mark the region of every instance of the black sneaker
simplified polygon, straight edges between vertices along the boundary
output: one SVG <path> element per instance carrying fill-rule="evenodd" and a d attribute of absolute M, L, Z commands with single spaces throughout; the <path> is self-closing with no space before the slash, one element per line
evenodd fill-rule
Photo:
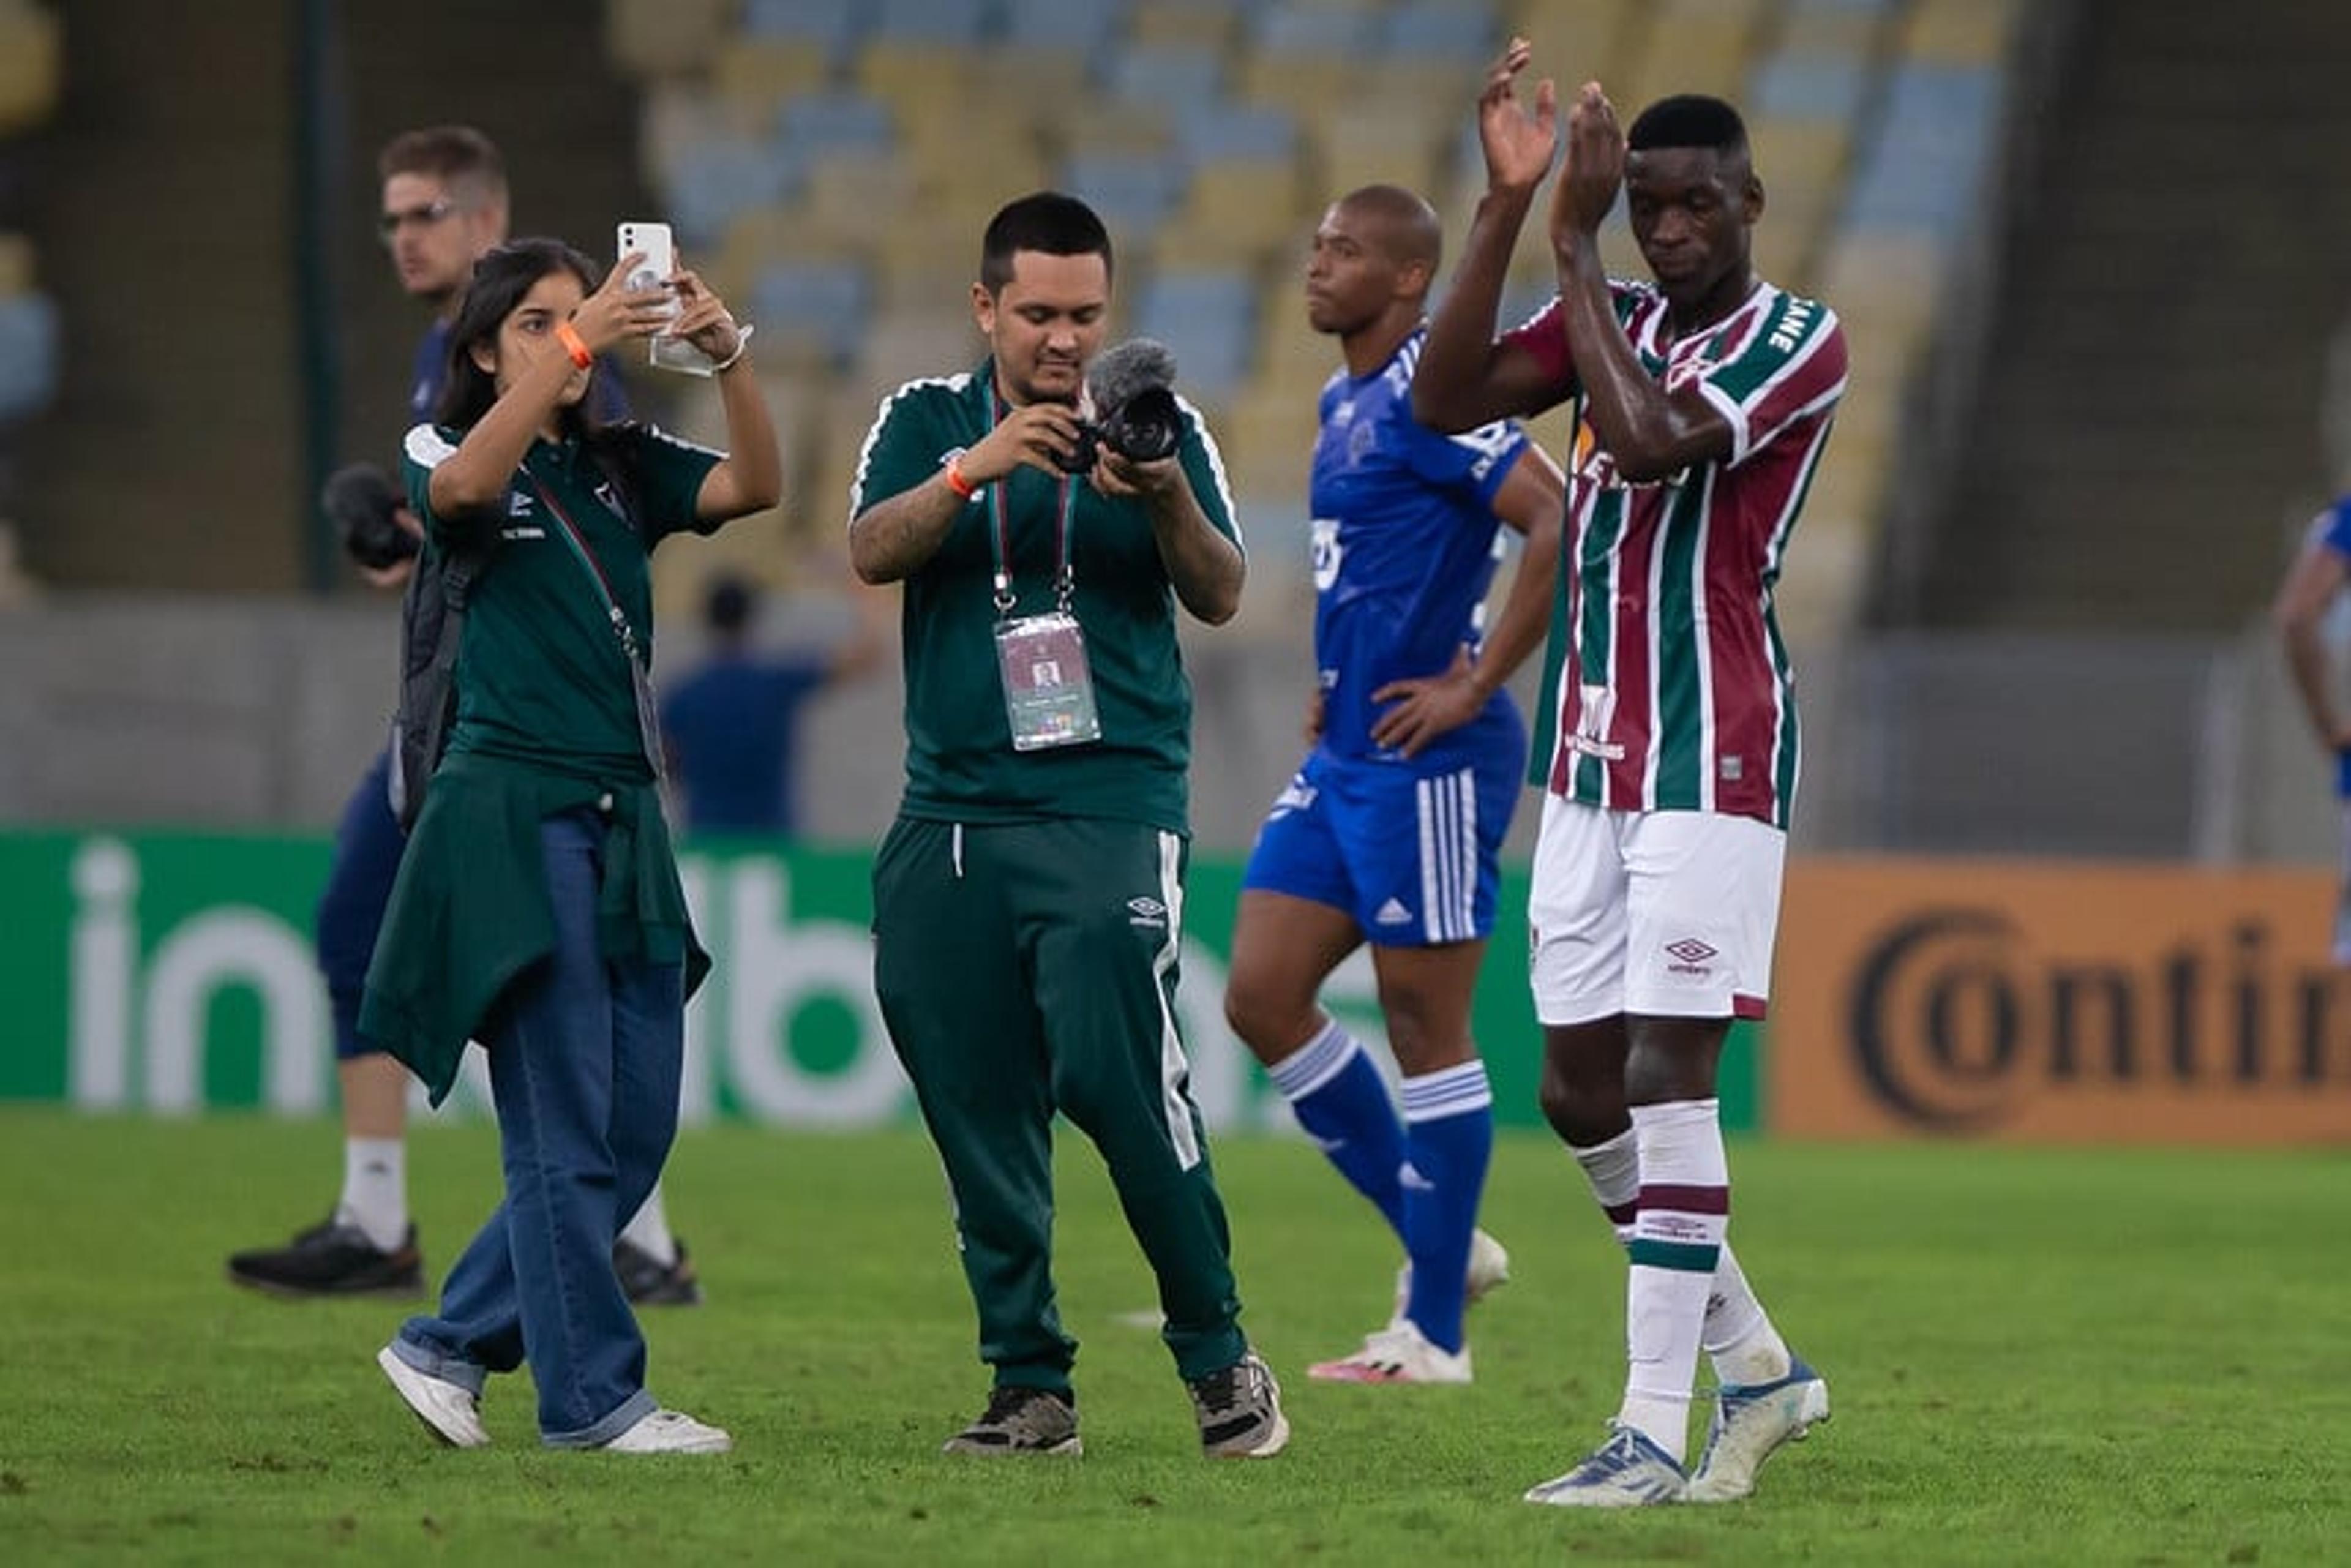
<path fill-rule="evenodd" d="M 664 1267 L 651 1253 L 624 1239 L 616 1240 L 612 1253 L 615 1270 L 628 1299 L 636 1305 L 697 1305 L 703 1301 L 702 1291 L 684 1242 L 678 1241 L 675 1261 Z"/>
<path fill-rule="evenodd" d="M 324 1223 L 298 1234 L 287 1246 L 236 1252 L 227 1261 L 227 1273 L 231 1282 L 285 1298 L 364 1296 L 413 1299 L 425 1291 L 423 1267 L 414 1224 L 409 1225 L 400 1247 L 389 1251 L 378 1249 L 359 1227 L 339 1223 L 331 1217 Z"/>
<path fill-rule="evenodd" d="M 992 1390 L 987 1406 L 982 1415 L 942 1446 L 942 1453 L 987 1456 L 1029 1454 L 1076 1456 L 1082 1453 L 1072 1393 L 1000 1385 Z"/>
<path fill-rule="evenodd" d="M 1264 1458 L 1280 1452 L 1290 1437 L 1290 1428 L 1280 1408 L 1279 1385 L 1266 1363 L 1252 1351 L 1232 1366 L 1187 1383 L 1198 1421 L 1204 1455 L 1209 1458 Z"/>

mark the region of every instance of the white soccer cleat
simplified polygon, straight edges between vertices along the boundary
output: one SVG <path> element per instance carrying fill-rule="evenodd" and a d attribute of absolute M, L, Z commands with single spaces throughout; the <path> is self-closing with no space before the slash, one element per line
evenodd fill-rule
<path fill-rule="evenodd" d="M 1686 1500 L 1703 1504 L 1740 1500 L 1753 1492 L 1756 1475 L 1766 1458 L 1786 1442 L 1804 1439 L 1813 1425 L 1829 1419 L 1830 1410 L 1826 1382 L 1801 1358 L 1792 1358 L 1789 1375 L 1771 1384 L 1719 1388 L 1708 1443 L 1685 1494 Z"/>
<path fill-rule="evenodd" d="M 734 1445 L 729 1433 L 675 1410 L 657 1409 L 649 1413 L 621 1433 L 601 1446 L 601 1451 L 627 1454 L 711 1454 L 729 1452 Z"/>
<path fill-rule="evenodd" d="M 1683 1468 L 1645 1434 L 1631 1427 L 1613 1422 L 1611 1438 L 1566 1474 L 1533 1487 L 1523 1495 L 1526 1501 L 1553 1506 L 1618 1508 L 1670 1504 L 1682 1499 L 1687 1481 Z"/>
<path fill-rule="evenodd" d="M 1465 1277 L 1465 1307 L 1473 1306 L 1510 1281 L 1510 1256 L 1504 1246 L 1481 1228 L 1473 1231 Z M 1408 1260 L 1397 1271 L 1391 1326 L 1405 1322 L 1411 1287 L 1411 1265 Z"/>
<path fill-rule="evenodd" d="M 413 1367 L 389 1345 L 380 1350 L 376 1358 L 379 1367 L 416 1417 L 441 1441 L 455 1448 L 470 1448 L 488 1446 L 491 1439 L 480 1418 L 476 1395 L 460 1385 Z"/>
<path fill-rule="evenodd" d="M 1349 1356 L 1310 1365 L 1309 1377 L 1319 1381 L 1360 1384 L 1465 1385 L 1473 1381 L 1470 1352 L 1466 1343 L 1458 1353 L 1448 1353 L 1427 1340 L 1416 1325 L 1405 1319 L 1366 1336 L 1363 1347 Z"/>

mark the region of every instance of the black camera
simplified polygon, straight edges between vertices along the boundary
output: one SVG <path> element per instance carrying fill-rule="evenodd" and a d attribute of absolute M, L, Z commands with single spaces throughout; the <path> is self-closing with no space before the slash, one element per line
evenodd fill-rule
<path fill-rule="evenodd" d="M 1066 472 L 1083 473 L 1094 467 L 1100 447 L 1106 447 L 1133 462 L 1153 462 L 1174 455 L 1181 443 L 1185 420 L 1173 388 L 1176 367 L 1174 356 L 1165 346 L 1147 339 L 1135 339 L 1105 350 L 1088 375 L 1088 384 L 1097 418 L 1080 422 L 1078 439 L 1070 456 L 1059 460 Z"/>
<path fill-rule="evenodd" d="M 419 554 L 421 540 L 395 519 L 395 513 L 406 501 L 381 469 L 364 462 L 340 468 L 327 480 L 320 496 L 321 507 L 336 529 L 346 552 L 362 567 L 382 571 Z"/>

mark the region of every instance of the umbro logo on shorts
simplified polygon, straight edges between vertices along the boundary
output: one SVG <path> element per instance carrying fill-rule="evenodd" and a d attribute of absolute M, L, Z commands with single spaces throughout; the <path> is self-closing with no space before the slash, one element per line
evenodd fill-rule
<path fill-rule="evenodd" d="M 1673 973 L 1702 976 L 1711 973 L 1707 962 L 1719 956 L 1718 950 L 1697 937 L 1687 937 L 1665 945 L 1665 952 L 1676 961 L 1667 967 Z"/>
<path fill-rule="evenodd" d="M 1167 907 L 1157 899 L 1148 895 L 1141 895 L 1126 901 L 1126 906 L 1130 912 L 1130 925 L 1155 929 L 1165 929 Z"/>

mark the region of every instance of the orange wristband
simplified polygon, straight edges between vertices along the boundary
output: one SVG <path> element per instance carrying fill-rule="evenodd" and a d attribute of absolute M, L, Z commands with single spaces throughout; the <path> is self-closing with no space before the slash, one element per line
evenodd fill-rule
<path fill-rule="evenodd" d="M 557 323 L 555 334 L 576 368 L 586 370 L 593 364 L 594 356 L 574 326 L 569 320 Z"/>
<path fill-rule="evenodd" d="M 961 472 L 959 456 L 949 460 L 944 469 L 945 479 L 951 491 L 963 500 L 968 501 L 977 495 L 979 487 L 972 482 Z"/>

